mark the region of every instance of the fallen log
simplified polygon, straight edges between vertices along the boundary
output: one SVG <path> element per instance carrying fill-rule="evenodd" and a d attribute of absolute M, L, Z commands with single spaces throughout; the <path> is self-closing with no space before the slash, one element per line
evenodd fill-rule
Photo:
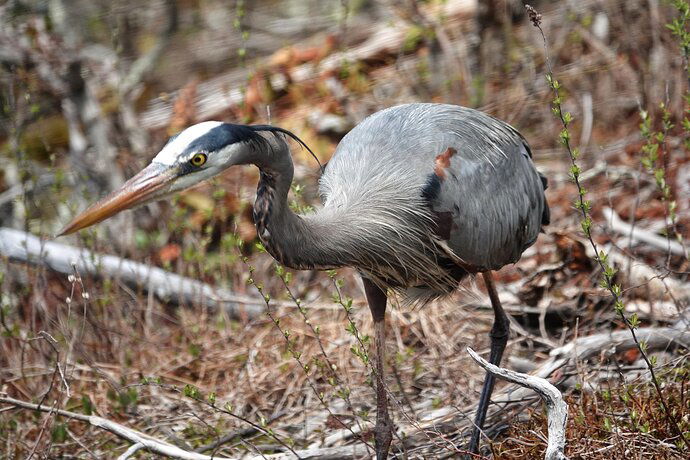
<path fill-rule="evenodd" d="M 613 209 L 606 207 L 601 210 L 606 220 L 606 225 L 615 232 L 628 237 L 634 241 L 644 243 L 662 251 L 667 251 L 675 255 L 687 257 L 686 249 L 687 244 L 682 244 L 674 239 L 668 239 L 645 230 L 638 226 L 634 227 L 630 224 L 622 220 Z"/>
<path fill-rule="evenodd" d="M 115 278 L 130 286 L 141 288 L 152 293 L 162 301 L 177 304 L 199 304 L 205 307 L 225 312 L 232 317 L 255 317 L 265 312 L 265 302 L 261 298 L 239 295 L 228 290 L 220 288 L 152 266 L 115 256 L 96 253 L 89 250 L 41 239 L 25 232 L 8 228 L 0 228 L 0 255 L 15 261 L 46 267 L 63 274 L 76 274 Z"/>

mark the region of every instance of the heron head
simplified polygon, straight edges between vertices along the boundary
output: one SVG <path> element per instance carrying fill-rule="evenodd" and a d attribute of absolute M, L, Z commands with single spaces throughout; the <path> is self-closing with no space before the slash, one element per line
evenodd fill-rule
<path fill-rule="evenodd" d="M 259 132 L 263 130 L 284 132 L 278 128 L 269 127 L 236 125 L 214 121 L 208 121 L 191 126 L 172 138 L 168 142 L 147 167 L 130 179 L 121 187 L 91 206 L 75 218 L 62 230 L 58 236 L 69 234 L 98 223 L 123 210 L 162 198 L 175 192 L 189 188 L 220 173 L 229 166 L 256 162 L 261 151 L 270 150 L 268 141 Z"/>

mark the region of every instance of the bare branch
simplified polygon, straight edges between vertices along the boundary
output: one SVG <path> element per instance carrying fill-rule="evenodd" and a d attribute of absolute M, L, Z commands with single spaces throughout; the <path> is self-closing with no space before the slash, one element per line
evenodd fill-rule
<path fill-rule="evenodd" d="M 636 226 L 634 227 L 621 219 L 613 209 L 605 207 L 602 212 L 606 220 L 606 225 L 616 232 L 628 236 L 635 241 L 644 243 L 663 251 L 670 251 L 672 254 L 687 257 L 684 245 L 676 241 L 669 241 L 668 239 L 646 231 Z"/>
<path fill-rule="evenodd" d="M 607 332 L 590 336 L 582 337 L 550 352 L 550 356 L 555 359 L 566 357 L 572 359 L 583 360 L 600 353 L 606 349 L 611 349 L 617 353 L 636 347 L 636 343 L 626 329 L 613 332 Z M 673 328 L 639 328 L 636 335 L 640 342 L 645 342 L 647 350 L 662 350 L 674 344 L 690 348 L 690 330 L 685 330 Z"/>
<path fill-rule="evenodd" d="M 560 391 L 545 379 L 520 373 L 493 365 L 482 358 L 468 346 L 467 351 L 474 360 L 487 371 L 502 379 L 531 389 L 538 393 L 546 405 L 548 421 L 548 442 L 544 460 L 565 460 L 564 450 L 566 438 L 565 433 L 568 411 L 568 407 L 564 400 Z"/>
<path fill-rule="evenodd" d="M 364 41 L 359 45 L 348 47 L 345 51 L 331 54 L 315 66 L 311 63 L 303 64 L 289 71 L 289 80 L 296 83 L 310 81 L 318 75 L 326 75 L 341 67 L 343 62 L 356 62 L 363 61 L 382 54 L 396 54 L 407 36 L 409 27 L 399 21 L 394 24 L 387 22 L 367 30 L 363 35 Z M 240 104 L 244 99 L 244 94 L 237 86 L 241 86 L 248 76 L 246 70 L 234 70 L 228 73 L 198 84 L 198 96 L 195 101 L 197 115 L 201 119 L 212 118 L 233 105 Z M 141 116 L 141 123 L 148 129 L 157 129 L 167 125 L 172 115 L 172 100 L 176 99 L 177 93 L 171 93 L 170 101 L 155 100 L 150 103 L 148 108 Z M 477 11 L 476 1 L 466 0 L 448 0 L 442 7 L 443 18 L 456 17 L 469 17 Z M 285 89 L 289 81 L 280 73 L 271 76 L 271 87 L 277 90 Z"/>
<path fill-rule="evenodd" d="M 542 363 L 531 374 L 542 379 L 551 377 L 557 370 L 566 373 L 575 366 L 576 362 L 589 359 L 605 352 L 606 356 L 623 352 L 638 347 L 627 329 L 613 332 L 609 331 L 589 336 L 581 337 L 564 346 L 551 350 L 549 358 Z M 437 432 L 457 432 L 459 427 L 466 430 L 471 423 L 469 414 L 475 413 L 476 406 L 470 406 L 458 413 L 453 407 L 447 406 L 429 411 L 429 401 L 415 408 L 420 413 L 421 429 Z M 676 346 L 690 348 L 690 331 L 684 328 L 637 328 L 637 337 L 646 343 L 648 353 Z M 496 416 L 505 417 L 504 409 L 511 404 L 531 398 L 532 390 L 524 387 L 509 386 L 492 397 L 493 404 L 489 410 L 487 426 L 491 426 L 491 420 Z M 418 427 L 405 425 L 398 428 L 408 434 L 407 441 L 408 445 L 417 445 L 425 436 L 417 431 Z M 589 385 L 595 387 L 598 382 L 590 380 Z"/>
<path fill-rule="evenodd" d="M 135 453 L 140 450 L 144 448 L 144 445 L 140 443 L 136 443 L 131 446 L 121 455 L 119 456 L 117 460 L 125 460 L 131 457 Z"/>
<path fill-rule="evenodd" d="M 163 270 L 159 268 L 114 256 L 95 253 L 87 250 L 44 240 L 22 231 L 6 228 L 0 228 L 0 255 L 13 260 L 44 266 L 61 273 L 73 274 L 73 264 L 80 273 L 95 276 L 109 276 L 118 278 L 127 284 L 137 286 L 154 293 L 159 299 L 179 304 L 192 304 L 199 303 L 212 309 L 222 309 L 232 316 L 236 317 L 244 314 L 250 317 L 255 317 L 264 312 L 263 300 L 241 295 Z"/>
<path fill-rule="evenodd" d="M 55 413 L 64 417 L 88 423 L 92 426 L 103 429 L 121 438 L 129 441 L 134 444 L 118 458 L 123 459 L 128 458 L 140 449 L 145 449 L 151 452 L 174 458 L 193 460 L 231 459 L 229 457 L 209 456 L 194 452 L 189 452 L 112 421 L 96 416 L 89 416 L 60 409 L 55 409 L 48 407 L 41 407 L 32 403 L 0 395 L 0 402 L 16 407 L 36 411 Z M 287 453 L 253 456 L 250 460 L 268 459 L 277 460 L 299 459 L 304 460 L 337 460 L 358 459 L 368 454 L 365 444 L 357 444 L 332 448 L 322 448 L 308 449 Z"/>
<path fill-rule="evenodd" d="M 254 457 L 250 460 L 257 460 L 261 459 L 270 460 L 291 460 L 295 459 L 308 460 L 338 460 L 359 459 L 368 456 L 367 446 L 363 444 L 355 444 L 346 446 L 327 448 L 318 448 L 296 451 L 297 457 L 291 453 L 285 453 L 269 455 L 258 457 Z"/>
<path fill-rule="evenodd" d="M 16 407 L 37 411 L 55 413 L 64 417 L 88 423 L 92 426 L 103 429 L 121 438 L 134 443 L 123 455 L 131 455 L 137 450 L 144 448 L 152 452 L 170 457 L 188 460 L 206 460 L 219 459 L 228 457 L 209 456 L 193 452 L 189 452 L 171 444 L 153 438 L 145 434 L 129 428 L 104 418 L 96 416 L 89 416 L 59 409 L 55 409 L 48 407 L 44 407 L 24 401 L 8 397 L 0 397 L 0 403 L 8 404 Z"/>

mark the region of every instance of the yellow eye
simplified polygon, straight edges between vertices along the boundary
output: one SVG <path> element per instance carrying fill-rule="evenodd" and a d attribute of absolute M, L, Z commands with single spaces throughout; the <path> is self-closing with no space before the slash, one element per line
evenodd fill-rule
<path fill-rule="evenodd" d="M 192 165 L 196 167 L 200 167 L 200 166 L 204 165 L 207 160 L 207 155 L 203 153 L 197 153 L 189 160 Z"/>

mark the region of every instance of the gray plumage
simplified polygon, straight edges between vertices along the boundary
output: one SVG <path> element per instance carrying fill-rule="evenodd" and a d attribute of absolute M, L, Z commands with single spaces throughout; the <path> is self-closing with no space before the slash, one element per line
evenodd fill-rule
<path fill-rule="evenodd" d="M 393 425 L 389 415 L 384 381 L 385 319 L 388 287 L 403 293 L 403 301 L 423 301 L 455 291 L 459 280 L 471 273 L 482 273 L 495 316 L 491 334 L 490 363 L 499 364 L 508 339 L 509 323 L 498 296 L 490 271 L 517 261 L 537 237 L 541 227 L 550 221 L 544 191 L 547 181 L 535 170 L 527 142 L 511 126 L 475 110 L 444 104 L 408 104 L 381 111 L 364 120 L 342 140 L 322 176 L 320 188 L 325 206 L 311 215 L 296 215 L 287 204 L 294 171 L 290 150 L 283 136 L 288 136 L 305 145 L 295 135 L 281 128 L 263 125 L 247 126 L 208 121 L 187 128 L 167 144 L 147 167 L 118 189 L 76 217 L 61 233 L 68 234 L 94 224 L 122 210 L 186 189 L 234 165 L 253 164 L 261 170 L 253 216 L 259 237 L 270 254 L 285 266 L 300 269 L 354 267 L 362 273 L 364 290 L 374 323 L 376 349 L 377 407 L 375 434 L 377 460 L 386 458 L 392 439 Z M 484 382 L 468 450 L 476 454 L 495 378 L 489 373 Z"/>
<path fill-rule="evenodd" d="M 548 209 L 544 196 L 544 185 L 532 162 L 528 146 L 520 134 L 507 124 L 473 109 L 441 104 L 409 104 L 383 110 L 367 118 L 343 138 L 319 182 L 325 207 L 314 214 L 300 217 L 300 225 L 284 225 L 285 219 L 268 228 L 267 244 L 280 246 L 278 258 L 298 268 L 353 266 L 375 281 L 407 294 L 408 300 L 424 299 L 450 293 L 456 288 L 458 280 L 467 273 L 496 269 L 518 260 L 525 249 L 535 241 L 542 224 L 548 223 Z M 296 233 L 309 236 L 306 240 L 294 237 Z"/>

